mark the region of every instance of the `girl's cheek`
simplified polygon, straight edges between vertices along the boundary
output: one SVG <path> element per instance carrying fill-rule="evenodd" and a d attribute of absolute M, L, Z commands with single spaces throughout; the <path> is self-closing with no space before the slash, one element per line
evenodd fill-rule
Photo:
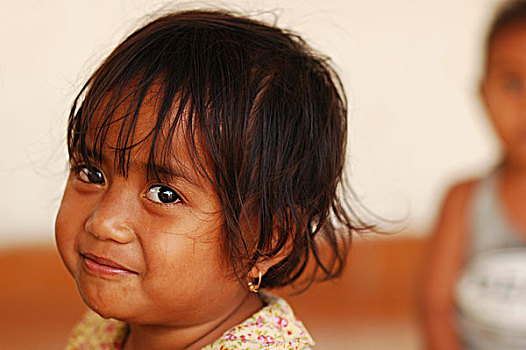
<path fill-rule="evenodd" d="M 64 238 L 64 230 L 67 225 L 67 193 L 65 192 L 62 199 L 56 218 L 55 223 L 55 236 L 59 250 L 59 252 L 61 247 L 61 243 Z"/>
<path fill-rule="evenodd" d="M 55 223 L 55 237 L 58 250 L 67 267 L 71 270 L 72 259 L 75 255 L 75 242 L 82 226 L 82 205 L 75 200 L 76 197 L 70 187 L 69 182 L 63 196 L 57 215 Z"/>
<path fill-rule="evenodd" d="M 74 249 L 74 239 L 68 229 L 69 223 L 67 219 L 67 216 L 62 205 L 61 206 L 56 218 L 55 227 L 55 236 L 57 248 L 60 255 L 63 261 L 69 272 L 73 275 L 75 270 L 74 263 L 74 258 L 75 254 Z"/>

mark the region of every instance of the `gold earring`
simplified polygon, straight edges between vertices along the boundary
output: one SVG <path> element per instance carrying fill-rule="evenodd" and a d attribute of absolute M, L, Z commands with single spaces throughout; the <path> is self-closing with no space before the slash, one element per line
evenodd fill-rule
<path fill-rule="evenodd" d="M 248 286 L 250 291 L 257 294 L 259 292 L 259 288 L 262 280 L 262 274 L 260 270 L 259 273 L 258 280 L 257 284 L 251 281 L 248 282 Z"/>

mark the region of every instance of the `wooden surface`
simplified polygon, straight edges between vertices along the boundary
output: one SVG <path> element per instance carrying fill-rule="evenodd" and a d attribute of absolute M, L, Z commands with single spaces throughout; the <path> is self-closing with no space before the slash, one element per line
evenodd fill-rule
<path fill-rule="evenodd" d="M 416 310 L 417 302 L 417 282 L 420 269 L 424 242 L 414 238 L 383 238 L 368 240 L 356 239 L 353 245 L 348 268 L 340 280 L 315 284 L 308 291 L 292 297 L 289 290 L 281 290 L 277 294 L 285 295 L 318 342 L 317 350 L 356 349 L 373 349 L 400 350 L 417 349 L 419 341 Z M 53 247 L 28 247 L 21 249 L 0 251 L 0 349 L 63 349 L 69 331 L 84 309 L 73 282 L 61 262 Z"/>
<path fill-rule="evenodd" d="M 84 308 L 73 281 L 68 274 L 53 247 L 41 248 L 28 248 L 0 252 L 0 349 L 29 349 L 42 350 L 63 348 L 72 325 L 77 321 Z"/>

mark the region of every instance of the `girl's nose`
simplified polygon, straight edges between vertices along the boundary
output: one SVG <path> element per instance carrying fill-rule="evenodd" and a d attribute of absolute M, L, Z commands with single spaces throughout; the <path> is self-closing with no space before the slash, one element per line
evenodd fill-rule
<path fill-rule="evenodd" d="M 134 215 L 132 202 L 123 197 L 124 195 L 115 193 L 109 190 L 103 194 L 99 202 L 85 224 L 85 230 L 94 237 L 99 240 L 110 240 L 122 244 L 130 243 L 135 237 L 132 223 L 132 219 Z"/>

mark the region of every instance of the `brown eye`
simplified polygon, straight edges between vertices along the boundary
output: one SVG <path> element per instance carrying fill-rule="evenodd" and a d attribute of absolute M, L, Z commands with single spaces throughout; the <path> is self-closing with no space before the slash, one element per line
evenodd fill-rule
<path fill-rule="evenodd" d="M 103 173 L 98 169 L 94 167 L 82 166 L 78 168 L 78 178 L 83 182 L 96 184 L 103 185 L 105 184 L 105 181 Z"/>
<path fill-rule="evenodd" d="M 154 202 L 168 204 L 174 203 L 181 200 L 179 195 L 171 188 L 167 186 L 161 185 L 157 185 L 150 187 L 146 195 L 147 198 Z"/>

